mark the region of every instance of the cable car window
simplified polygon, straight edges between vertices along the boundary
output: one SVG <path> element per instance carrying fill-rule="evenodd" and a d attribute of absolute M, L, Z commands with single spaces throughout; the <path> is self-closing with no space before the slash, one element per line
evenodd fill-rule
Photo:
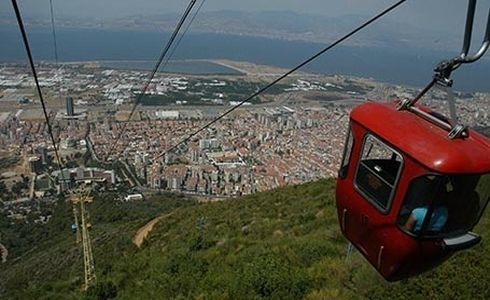
<path fill-rule="evenodd" d="M 355 182 L 358 189 L 367 199 L 382 211 L 385 212 L 389 209 L 402 163 L 402 156 L 372 135 L 367 135 L 364 142 L 361 158 L 357 171 Z"/>
<path fill-rule="evenodd" d="M 466 232 L 472 229 L 479 220 L 484 209 L 487 205 L 490 199 L 490 173 L 482 175 L 465 175 L 449 176 L 447 204 L 449 212 L 449 216 L 447 229 L 448 233 L 455 233 Z"/>
<path fill-rule="evenodd" d="M 338 175 L 340 178 L 345 178 L 347 175 L 348 167 L 350 160 L 351 155 L 353 146 L 353 137 L 352 132 L 350 126 L 349 128 L 345 144 L 341 166 L 339 170 Z"/>
<path fill-rule="evenodd" d="M 447 186 L 448 178 L 444 176 L 435 174 L 429 174 L 413 179 L 410 185 L 405 196 L 404 203 L 400 211 L 399 218 L 399 225 L 409 232 L 418 235 L 424 234 L 435 235 L 443 232 L 448 221 L 447 194 Z"/>
<path fill-rule="evenodd" d="M 490 198 L 490 174 L 478 175 L 458 175 L 446 176 L 435 174 L 429 174 L 417 178 L 412 181 L 409 187 L 403 204 L 399 214 L 398 222 L 399 226 L 416 235 L 427 236 L 453 236 L 466 233 L 472 229 L 479 220 L 484 209 L 488 203 Z"/>

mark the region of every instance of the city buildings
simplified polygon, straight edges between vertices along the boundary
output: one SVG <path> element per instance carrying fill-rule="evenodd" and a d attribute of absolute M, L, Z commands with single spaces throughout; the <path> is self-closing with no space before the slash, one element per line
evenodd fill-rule
<path fill-rule="evenodd" d="M 251 104 L 238 109 L 200 132 L 176 148 L 172 148 L 221 114 L 236 98 L 237 88 L 245 95 L 258 85 L 245 82 L 244 77 L 203 77 L 157 74 L 145 94 L 156 98 L 159 106 L 139 106 L 129 121 L 133 104 L 139 93 L 146 74 L 142 71 L 110 70 L 84 66 L 68 65 L 53 76 L 48 67 L 39 69 L 42 82 L 56 90 L 70 91 L 70 96 L 61 101 L 58 93 L 47 93 L 54 136 L 63 159 L 68 161 L 76 155 L 84 155 L 88 150 L 93 160 L 100 164 L 119 161 L 123 166 L 123 176 L 119 178 L 113 174 L 100 174 L 93 170 L 67 169 L 66 179 L 75 174 L 76 180 L 104 180 L 113 183 L 120 180 L 152 189 L 162 189 L 197 194 L 223 196 L 243 195 L 287 185 L 297 184 L 326 177 L 335 177 L 342 152 L 351 107 L 367 98 L 383 98 L 388 92 L 384 86 L 371 81 L 340 76 L 324 77 L 313 75 L 291 80 L 277 96 L 270 96 L 269 102 Z M 23 69 L 16 71 L 15 67 L 0 68 L 0 100 L 3 104 L 0 115 L 0 146 L 5 151 L 28 159 L 29 171 L 42 176 L 54 156 L 46 124 Z M 490 127 L 489 110 L 490 96 L 483 93 L 457 94 L 457 104 L 461 122 L 469 126 Z M 444 95 L 437 91 L 427 95 L 426 104 L 444 112 Z M 410 97 L 418 93 L 417 89 L 398 86 L 391 86 L 388 93 L 393 97 Z M 65 118 L 61 115 L 74 116 L 74 102 L 86 113 L 83 118 Z M 21 104 L 14 95 L 20 95 L 30 101 Z M 183 101 L 190 101 L 194 106 L 185 106 Z"/>

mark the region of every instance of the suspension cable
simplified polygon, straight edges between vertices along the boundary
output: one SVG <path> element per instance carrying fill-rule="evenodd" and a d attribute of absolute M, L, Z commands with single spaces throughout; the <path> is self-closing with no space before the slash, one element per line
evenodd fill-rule
<path fill-rule="evenodd" d="M 189 29 L 191 25 L 194 21 L 199 12 L 204 4 L 206 0 L 202 0 L 202 1 L 191 18 L 183 32 L 179 37 L 179 38 L 173 47 L 170 53 L 167 57 L 165 62 L 162 67 L 162 70 L 167 65 L 169 61 L 173 56 L 176 50 L 179 46 L 184 36 L 185 36 Z"/>
<path fill-rule="evenodd" d="M 186 9 L 184 13 L 172 34 L 170 38 L 158 59 L 156 64 L 151 73 L 147 81 L 143 87 L 134 104 L 128 118 L 127 122 L 125 122 L 122 129 L 114 142 L 111 147 L 106 158 L 106 162 L 110 156 L 112 152 L 123 135 L 127 127 L 127 125 L 131 119 L 139 103 L 140 103 L 160 66 L 165 56 L 169 50 L 177 36 L 181 28 L 191 11 L 195 4 L 197 0 L 191 0 Z M 126 148 L 125 146 L 123 152 Z"/>
<path fill-rule="evenodd" d="M 28 40 L 24 25 L 22 19 L 16 0 L 12 0 L 12 4 L 14 8 L 17 20 L 22 36 L 25 48 L 28 58 L 31 69 L 35 82 L 36 87 L 40 100 L 42 107 L 45 120 L 47 127 L 55 153 L 56 159 L 58 163 L 58 166 L 63 182 L 65 181 L 64 175 L 62 171 L 62 166 L 60 156 L 57 148 L 55 139 L 53 135 L 52 129 L 46 107 L 42 94 L 36 70 L 33 59 Z"/>
<path fill-rule="evenodd" d="M 182 145 L 186 143 L 192 138 L 201 132 L 229 114 L 250 100 L 263 93 L 276 84 L 288 76 L 311 62 L 320 56 L 349 38 L 372 23 L 379 19 L 405 2 L 407 0 L 400 0 L 379 13 L 350 32 L 315 54 L 302 62 L 290 70 L 268 84 L 248 97 L 226 111 L 225 112 L 208 123 L 204 125 L 176 144 L 154 158 L 154 160 L 159 158 L 172 151 Z"/>
<path fill-rule="evenodd" d="M 168 64 L 170 60 L 173 56 L 176 50 L 179 46 L 183 38 L 186 34 L 197 16 L 204 4 L 206 0 L 202 0 L 200 4 L 195 11 L 193 15 L 187 24 L 183 32 L 179 36 L 178 40 L 174 44 L 170 51 L 169 55 L 167 56 L 160 69 L 161 71 L 165 69 Z M 122 152 L 130 145 L 128 144 L 127 143 Z M 150 125 L 153 123 L 151 119 L 149 119 L 149 123 Z"/>

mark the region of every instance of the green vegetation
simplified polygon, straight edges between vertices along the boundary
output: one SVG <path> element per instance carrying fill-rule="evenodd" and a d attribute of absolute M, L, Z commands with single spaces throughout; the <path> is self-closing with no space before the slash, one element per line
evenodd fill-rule
<path fill-rule="evenodd" d="M 219 100 L 224 102 L 233 101 L 242 101 L 266 85 L 268 82 L 260 82 L 260 83 L 243 80 L 227 81 L 225 85 L 215 85 L 194 79 L 190 79 L 188 89 L 184 91 L 170 91 L 163 95 L 146 95 L 142 97 L 141 102 L 142 106 L 157 106 L 174 105 L 178 101 L 186 101 L 186 105 L 205 105 L 222 104 L 213 102 L 213 100 Z M 283 93 L 285 89 L 290 85 L 282 84 L 277 84 L 265 91 L 264 95 L 277 95 Z M 257 97 L 249 101 L 255 105 L 262 102 L 262 98 Z"/>
<path fill-rule="evenodd" d="M 53 213 L 53 218 L 45 225 L 21 222 L 13 223 L 2 215 L 0 219 L 0 241 L 9 251 L 8 262 L 2 265 L 0 269 L 0 299 L 27 299 L 80 298 L 82 294 L 80 288 L 83 281 L 83 265 L 81 244 L 75 244 L 75 237 L 70 228 L 73 222 L 72 205 L 63 199 L 59 199 Z M 90 212 L 92 227 L 91 233 L 98 270 L 104 275 L 116 259 L 135 249 L 131 241 L 136 229 L 148 222 L 153 216 L 172 211 L 177 208 L 193 205 L 195 201 L 191 201 L 176 194 L 166 194 L 148 199 L 143 202 L 129 202 L 125 203 L 115 200 L 121 197 L 115 193 L 94 194 L 96 200 L 88 206 Z"/>
<path fill-rule="evenodd" d="M 14 177 L 10 179 L 4 179 L 0 178 L 0 200 L 10 200 L 21 197 L 25 197 L 27 195 L 29 187 L 29 179 L 30 178 L 21 173 L 20 177 Z M 10 190 L 5 182 L 9 182 Z"/>
<path fill-rule="evenodd" d="M 54 220 L 52 234 L 32 245 L 35 249 L 7 262 L 0 270 L 0 298 L 5 299 L 227 299 L 256 299 L 260 298 L 289 299 L 490 299 L 490 275 L 487 270 L 490 263 L 489 220 L 487 213 L 475 231 L 483 235 L 484 242 L 470 250 L 461 252 L 438 268 L 420 276 L 397 283 L 386 283 L 357 252 L 346 259 L 346 241 L 340 233 L 337 222 L 334 198 L 334 180 L 322 181 L 284 188 L 236 199 L 198 204 L 172 194 L 165 194 L 142 202 L 122 203 L 113 201 L 110 194 L 96 195 L 96 200 L 90 205 L 93 227 L 92 233 L 98 282 L 84 294 L 80 289 L 83 279 L 81 245 L 75 246 L 73 237 L 66 226 L 70 224 L 69 206 L 60 203 L 59 208 L 66 210 L 62 220 Z M 165 215 L 155 226 L 139 250 L 130 241 L 137 230 L 152 218 Z"/>
<path fill-rule="evenodd" d="M 16 155 L 10 155 L 10 154 L 7 156 L 0 156 L 0 170 L 4 170 L 14 166 L 17 165 L 20 159 L 20 157 Z"/>

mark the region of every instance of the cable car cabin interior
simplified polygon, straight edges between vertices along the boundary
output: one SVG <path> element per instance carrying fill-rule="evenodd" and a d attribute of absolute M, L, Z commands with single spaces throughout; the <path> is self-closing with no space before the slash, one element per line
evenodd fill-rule
<path fill-rule="evenodd" d="M 490 140 L 469 128 L 465 137 L 450 139 L 446 130 L 429 122 L 410 111 L 397 109 L 398 103 L 382 103 L 369 101 L 353 109 L 350 118 L 350 126 L 337 182 L 336 197 L 339 221 L 342 232 L 387 281 L 395 281 L 421 273 L 441 263 L 457 251 L 472 247 L 480 241 L 480 237 L 471 231 L 479 220 L 489 200 L 490 194 Z M 417 105 L 418 108 L 434 115 L 428 108 Z"/>

